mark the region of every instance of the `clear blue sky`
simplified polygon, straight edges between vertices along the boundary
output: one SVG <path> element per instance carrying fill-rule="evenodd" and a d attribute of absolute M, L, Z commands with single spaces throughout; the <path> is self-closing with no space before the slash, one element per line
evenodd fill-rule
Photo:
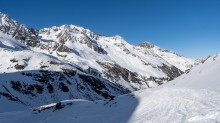
<path fill-rule="evenodd" d="M 0 11 L 8 15 L 20 23 L 25 24 L 29 27 L 40 29 L 44 27 L 59 26 L 66 24 L 70 24 L 79 25 L 92 31 L 101 34 L 109 36 L 118 35 L 122 36 L 125 40 L 131 44 L 136 45 L 145 41 L 148 41 L 160 47 L 174 51 L 187 57 L 194 58 L 204 57 L 208 55 L 213 55 L 220 52 L 220 0 L 58 0 L 0 0 Z"/>

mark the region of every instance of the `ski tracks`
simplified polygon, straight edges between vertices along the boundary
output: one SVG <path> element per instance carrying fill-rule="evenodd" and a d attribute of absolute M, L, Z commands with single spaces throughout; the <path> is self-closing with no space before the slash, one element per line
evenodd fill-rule
<path fill-rule="evenodd" d="M 177 123 L 175 122 L 181 123 L 190 122 L 194 123 L 199 123 L 203 121 L 206 122 L 220 122 L 220 94 L 212 91 L 206 90 L 197 90 L 185 88 L 164 88 L 164 89 L 152 91 L 148 91 L 143 94 L 139 95 L 142 96 L 139 105 L 133 114 L 133 115 L 129 121 L 129 123 L 148 123 L 152 122 L 153 123 L 157 122 L 159 123 L 164 122 Z"/>

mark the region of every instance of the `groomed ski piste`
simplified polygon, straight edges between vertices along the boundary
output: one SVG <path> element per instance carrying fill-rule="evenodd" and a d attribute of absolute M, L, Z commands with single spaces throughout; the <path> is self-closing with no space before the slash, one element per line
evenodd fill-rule
<path fill-rule="evenodd" d="M 71 123 L 220 123 L 220 75 L 219 77 L 220 69 L 220 56 L 218 54 L 209 58 L 203 63 L 201 63 L 195 67 L 188 73 L 186 73 L 177 78 L 172 81 L 155 88 L 138 91 L 110 99 L 94 101 L 90 101 L 78 99 L 72 100 L 67 100 L 46 105 L 32 108 L 22 111 L 8 112 L 0 113 L 0 123 Z"/>

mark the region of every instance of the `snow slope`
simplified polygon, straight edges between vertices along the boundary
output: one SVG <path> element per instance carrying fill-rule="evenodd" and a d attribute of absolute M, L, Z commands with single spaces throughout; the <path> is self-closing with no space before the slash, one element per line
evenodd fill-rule
<path fill-rule="evenodd" d="M 68 100 L 39 107 L 28 109 L 24 111 L 14 112 L 0 113 L 0 122 L 5 123 L 37 123 L 45 122 L 49 123 L 60 122 L 67 123 L 71 122 L 80 123 L 127 123 L 159 123 L 164 122 L 175 123 L 220 123 L 220 97 L 219 84 L 220 76 L 215 75 L 220 72 L 220 55 L 218 54 L 211 57 L 191 70 L 190 72 L 185 74 L 170 82 L 162 85 L 155 88 L 133 92 L 129 94 L 124 95 L 110 99 L 97 101 L 75 100 Z"/>
<path fill-rule="evenodd" d="M 207 89 L 215 91 L 220 93 L 220 85 L 219 87 L 220 82 L 220 78 L 219 74 L 220 70 L 220 55 L 219 53 L 215 55 L 210 57 L 203 62 L 205 63 L 200 63 L 199 66 L 192 68 L 192 69 L 188 74 L 184 74 L 181 76 L 175 79 L 175 81 L 172 81 L 166 84 L 161 86 L 161 87 L 166 86 L 182 87 L 198 89 Z"/>
<path fill-rule="evenodd" d="M 5 34 L 1 32 L 0 33 L 0 48 L 10 49 L 13 50 L 18 50 L 23 48 L 21 47 L 24 47 L 22 43 L 20 42 L 19 42 L 10 36 Z"/>
<path fill-rule="evenodd" d="M 202 122 L 213 123 L 220 122 L 220 94 L 213 91 L 207 90 L 197 90 L 185 88 L 174 88 L 172 89 L 166 88 L 158 90 L 147 90 L 135 92 L 127 95 L 121 96 L 112 100 L 103 100 L 91 102 L 89 101 L 79 101 L 77 100 L 65 101 L 61 103 L 64 107 L 61 109 L 56 109 L 57 106 L 54 104 L 43 106 L 46 107 L 53 107 L 51 108 L 45 109 L 39 112 L 33 109 L 28 109 L 24 111 L 14 112 L 0 113 L 0 123 L 34 123 L 38 122 L 39 123 L 43 122 L 52 123 L 57 122 L 68 123 L 72 122 L 77 123 L 126 123 L 124 122 L 133 123 L 147 123 L 176 122 L 182 123 L 186 122 L 195 123 L 204 123 Z"/>
<path fill-rule="evenodd" d="M 158 57 L 163 59 L 170 64 L 171 64 L 183 71 L 184 71 L 193 67 L 195 63 L 196 62 L 192 59 L 185 58 L 185 57 L 176 53 L 172 51 L 166 50 L 154 45 L 149 42 L 145 42 L 143 43 L 138 45 L 133 48 L 137 50 L 146 56 L 151 56 Z"/>

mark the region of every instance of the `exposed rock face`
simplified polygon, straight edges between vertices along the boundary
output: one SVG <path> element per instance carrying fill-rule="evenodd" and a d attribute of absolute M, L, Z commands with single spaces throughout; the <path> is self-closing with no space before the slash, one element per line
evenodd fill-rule
<path fill-rule="evenodd" d="M 180 57 L 184 57 L 182 55 L 178 54 L 175 52 L 168 50 L 164 50 L 166 49 L 159 48 L 160 51 L 163 52 L 171 53 L 176 55 Z"/>
<path fill-rule="evenodd" d="M 143 43 L 133 47 L 133 49 L 137 50 L 146 56 L 153 56 L 163 60 L 169 63 L 169 64 L 174 66 L 182 71 L 185 71 L 186 69 L 190 69 L 197 63 L 194 60 L 190 59 L 186 59 L 185 57 L 174 52 L 169 50 L 163 49 L 148 42 L 145 42 Z M 167 63 L 162 63 L 165 64 Z"/>
<path fill-rule="evenodd" d="M 49 50 L 47 51 L 51 53 L 56 50 L 58 51 L 56 52 L 65 52 L 69 53 L 71 52 L 69 48 L 64 45 L 62 41 L 60 43 L 62 44 L 54 43 L 42 43 L 42 41 L 38 38 L 39 34 L 39 30 L 33 29 L 34 28 L 29 28 L 22 24 L 20 24 L 15 21 L 7 16 L 7 15 L 0 13 L 0 16 L 2 16 L 2 20 L 4 20 L 4 23 L 1 23 L 0 26 L 0 31 L 6 34 L 10 35 L 19 41 L 24 43 L 28 46 L 34 47 L 38 47 L 43 50 Z M 62 56 L 64 55 L 59 55 Z M 66 56 L 65 54 L 64 56 Z"/>
<path fill-rule="evenodd" d="M 23 70 L 25 67 L 22 65 L 17 64 L 13 67 L 15 67 L 15 69 L 19 70 Z"/>
<path fill-rule="evenodd" d="M 38 36 L 29 36 L 26 38 L 25 39 L 26 44 L 32 47 L 34 47 L 38 44 L 36 43 L 40 43 L 40 42 L 37 37 Z"/>
<path fill-rule="evenodd" d="M 0 25 L 0 31 L 6 34 L 10 35 L 19 41 L 23 41 L 27 43 L 26 44 L 30 46 L 35 47 L 38 42 L 39 44 L 38 36 L 37 38 L 38 34 L 38 30 L 32 28 L 28 28 L 24 25 L 18 23 L 7 16 L 7 15 L 0 13 L 0 17 L 1 15 L 2 17 L 3 22 Z"/>
<path fill-rule="evenodd" d="M 147 48 L 150 49 L 154 47 L 154 45 L 149 42 L 145 42 L 143 43 L 142 43 L 136 46 Z"/>
<path fill-rule="evenodd" d="M 205 63 L 207 59 L 208 59 L 212 56 L 208 56 L 208 57 L 202 59 L 201 62 L 201 63 Z"/>
<path fill-rule="evenodd" d="M 163 71 L 167 74 L 167 77 L 154 77 L 152 76 L 148 77 L 137 74 L 139 73 L 129 71 L 129 70 L 120 66 L 116 64 L 107 63 L 103 63 L 98 61 L 96 62 L 101 65 L 101 66 L 105 68 L 105 71 L 101 72 L 105 75 L 102 76 L 116 83 L 121 80 L 119 79 L 121 78 L 126 81 L 130 83 L 132 89 L 136 90 L 140 90 L 131 84 L 135 84 L 139 86 L 143 86 L 144 88 L 152 87 L 148 84 L 151 82 L 153 82 L 156 84 L 160 85 L 164 83 L 165 82 L 172 80 L 177 77 L 181 75 L 183 72 L 178 69 L 174 66 L 172 66 L 170 67 L 164 64 L 162 65 L 164 66 L 159 66 L 157 67 Z M 144 87 L 143 83 L 147 84 Z"/>
<path fill-rule="evenodd" d="M 98 43 L 94 40 L 90 38 L 99 39 L 99 38 L 100 35 L 94 33 L 88 30 L 83 30 L 81 31 L 75 27 L 71 25 L 65 25 L 61 27 L 52 27 L 52 30 L 47 28 L 45 28 L 39 31 L 39 34 L 44 35 L 48 35 L 48 36 L 52 33 L 57 33 L 57 38 L 59 41 L 59 43 L 64 44 L 67 42 L 72 42 L 70 43 L 79 42 L 82 44 L 86 44 L 88 47 L 101 54 L 105 54 L 106 52 L 102 47 L 98 45 Z M 76 34 L 81 36 L 76 36 L 71 34 Z"/>
<path fill-rule="evenodd" d="M 101 99 L 112 98 L 119 95 L 129 93 L 130 91 L 122 89 L 116 85 L 111 83 L 107 80 L 94 76 L 84 74 L 80 74 L 73 70 L 65 69 L 64 68 L 64 72 L 59 72 L 43 70 L 39 71 L 31 72 L 25 71 L 20 73 L 21 80 L 16 78 L 6 82 L 1 85 L 5 88 L 0 90 L 0 95 L 14 101 L 21 102 L 21 100 L 27 100 L 22 102 L 23 104 L 28 105 L 34 105 L 33 101 L 40 100 L 44 99 L 39 103 L 48 103 L 48 101 L 53 102 L 60 100 L 77 98 L 92 100 L 97 100 Z M 14 91 L 8 91 L 8 88 L 12 88 Z M 31 80 L 34 82 L 27 82 Z"/>
<path fill-rule="evenodd" d="M 58 56 L 64 57 L 68 56 L 66 54 L 64 55 L 61 53 L 70 53 L 71 52 L 69 48 L 63 44 L 62 44 L 57 48 L 57 52 L 56 52 Z"/>
<path fill-rule="evenodd" d="M 177 77 L 184 73 L 184 72 L 180 70 L 174 66 L 172 66 L 170 67 L 164 64 L 162 65 L 164 66 L 157 66 L 165 73 L 166 73 L 169 78 L 169 80 L 172 80 Z"/>
<path fill-rule="evenodd" d="M 97 61 L 97 63 L 104 67 L 106 70 L 107 68 L 108 73 L 106 72 L 103 73 L 105 74 L 107 78 L 110 78 L 113 82 L 115 78 L 121 77 L 128 82 L 132 82 L 137 83 L 141 81 L 138 77 L 138 74 L 136 72 L 132 72 L 125 68 L 123 68 L 120 66 L 116 64 L 104 63 L 100 63 L 102 62 Z"/>
<path fill-rule="evenodd" d="M 88 46 L 88 47 L 101 54 L 102 54 L 106 53 L 104 51 L 104 49 L 103 49 L 96 44 L 90 41 L 92 39 L 85 38 L 85 40 L 79 42 L 85 44 Z"/>
<path fill-rule="evenodd" d="M 151 49 L 155 47 L 155 45 L 154 45 L 149 42 L 146 42 L 142 43 L 136 46 L 146 48 L 148 49 Z M 182 57 L 182 55 L 180 55 L 172 51 L 163 49 L 161 48 L 158 49 L 162 52 L 165 52 L 172 53 L 179 56 L 180 57 Z"/>

